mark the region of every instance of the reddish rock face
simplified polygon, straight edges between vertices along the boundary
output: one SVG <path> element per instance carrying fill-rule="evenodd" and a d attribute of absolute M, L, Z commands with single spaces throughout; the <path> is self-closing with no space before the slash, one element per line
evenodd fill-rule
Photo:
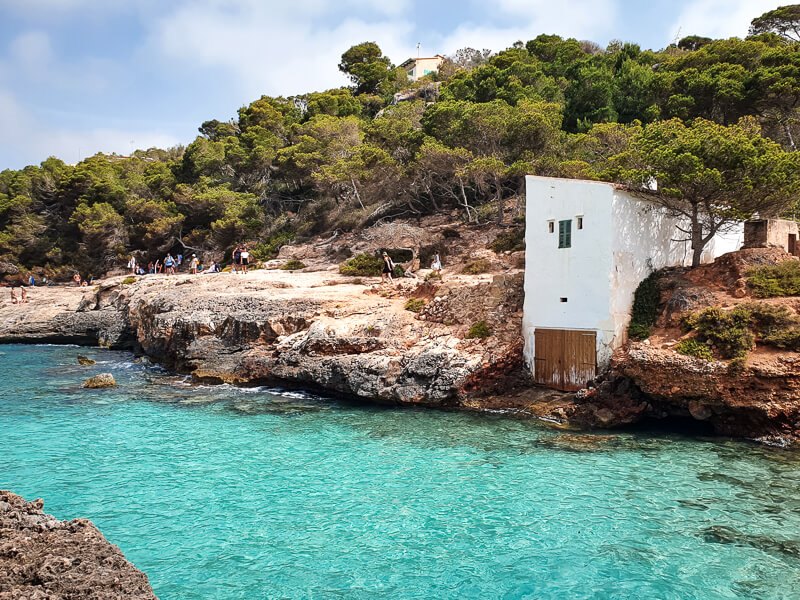
<path fill-rule="evenodd" d="M 681 417 L 707 423 L 718 434 L 750 438 L 781 445 L 800 443 L 800 353 L 759 344 L 750 352 L 745 361 L 707 360 L 678 354 L 674 348 L 686 332 L 679 327 L 689 313 L 711 306 L 729 309 L 743 302 L 754 302 L 745 280 L 751 268 L 795 259 L 779 248 L 752 248 L 724 255 L 711 264 L 692 269 L 675 269 L 667 271 L 661 279 L 662 293 L 659 318 L 650 339 L 642 343 L 632 343 L 614 356 L 611 374 L 595 393 L 585 398 L 572 413 L 573 420 L 590 425 L 619 425 L 650 418 Z M 757 301 L 798 312 L 798 298 L 770 298 Z M 621 393 L 618 383 L 627 382 Z"/>
<path fill-rule="evenodd" d="M 0 491 L 0 598 L 19 600 L 25 599 L 68 598 L 95 600 L 157 600 L 146 576 L 126 560 L 119 548 L 109 543 L 95 526 L 87 520 L 60 521 L 42 512 L 43 500 L 28 502 L 9 491 Z"/>

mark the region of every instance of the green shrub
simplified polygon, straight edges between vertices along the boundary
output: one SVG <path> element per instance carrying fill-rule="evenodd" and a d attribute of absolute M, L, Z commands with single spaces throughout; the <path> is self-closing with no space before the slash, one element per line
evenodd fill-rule
<path fill-rule="evenodd" d="M 295 233 L 288 231 L 283 231 L 272 235 L 265 241 L 256 245 L 251 249 L 251 253 L 254 259 L 263 261 L 271 259 L 276 257 L 281 247 L 294 239 Z"/>
<path fill-rule="evenodd" d="M 121 284 L 124 285 L 129 285 L 134 283 L 137 281 L 136 277 L 132 276 L 127 276 L 122 280 Z"/>
<path fill-rule="evenodd" d="M 295 259 L 289 259 L 285 264 L 280 267 L 283 270 L 287 270 L 292 271 L 301 269 L 306 268 L 306 264 L 299 260 Z"/>
<path fill-rule="evenodd" d="M 498 253 L 509 251 L 519 251 L 525 249 L 525 228 L 514 228 L 498 235 L 487 247 Z"/>
<path fill-rule="evenodd" d="M 466 336 L 467 339 L 484 339 L 490 337 L 492 333 L 491 329 L 485 321 L 481 320 L 472 324 L 467 333 Z"/>
<path fill-rule="evenodd" d="M 800 261 L 788 260 L 777 264 L 757 267 L 747 272 L 748 284 L 752 288 L 754 296 L 763 298 L 770 297 L 793 296 L 800 295 Z"/>
<path fill-rule="evenodd" d="M 442 277 L 441 272 L 437 271 L 429 271 L 431 272 L 427 273 L 424 279 L 426 282 L 431 281 L 441 281 Z"/>
<path fill-rule="evenodd" d="M 462 270 L 462 273 L 471 275 L 475 275 L 489 272 L 491 269 L 491 265 L 487 260 L 483 259 L 478 259 L 466 264 Z"/>
<path fill-rule="evenodd" d="M 800 325 L 800 319 L 795 312 L 784 306 L 777 306 L 762 302 L 751 302 L 739 305 L 740 309 L 748 311 L 751 314 L 750 321 L 751 326 L 758 335 L 764 337 L 769 336 L 774 333 L 787 330 Z"/>
<path fill-rule="evenodd" d="M 630 324 L 628 330 L 629 338 L 633 340 L 642 340 L 649 337 L 658 317 L 658 310 L 660 301 L 659 274 L 654 271 L 640 283 L 635 292 Z"/>
<path fill-rule="evenodd" d="M 383 260 L 380 256 L 366 253 L 362 253 L 340 264 L 339 269 L 340 274 L 354 276 L 380 276 L 383 268 Z"/>
<path fill-rule="evenodd" d="M 415 313 L 419 313 L 424 307 L 426 303 L 424 299 L 420 298 L 409 298 L 405 304 L 405 309 Z"/>
<path fill-rule="evenodd" d="M 710 349 L 706 344 L 702 343 L 695 339 L 685 339 L 678 343 L 675 348 L 676 352 L 685 355 L 709 361 L 713 360 L 713 355 Z"/>
<path fill-rule="evenodd" d="M 766 336 L 762 340 L 762 342 L 779 348 L 791 350 L 796 352 L 800 352 L 800 328 L 796 328 L 780 331 L 776 331 Z"/>
<path fill-rule="evenodd" d="M 692 315 L 687 320 L 688 325 L 697 332 L 699 342 L 710 342 L 719 352 L 722 357 L 730 359 L 745 356 L 754 347 L 755 337 L 750 328 L 752 314 L 744 305 L 729 311 L 724 310 L 718 307 L 710 307 Z"/>

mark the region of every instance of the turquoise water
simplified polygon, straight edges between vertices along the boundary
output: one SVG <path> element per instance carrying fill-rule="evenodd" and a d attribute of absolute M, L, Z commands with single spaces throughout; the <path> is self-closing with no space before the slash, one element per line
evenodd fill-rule
<path fill-rule="evenodd" d="M 397 410 L 339 402 L 298 393 L 192 386 L 121 353 L 70 347 L 0 346 L 0 488 L 45 500 L 45 510 L 61 518 L 88 517 L 146 573 L 161 600 L 257 598 L 698 598 L 797 599 L 800 577 L 800 454 L 740 442 L 639 434 L 593 435 L 559 433 L 528 421 L 431 411 Z M 112 371 L 120 385 L 114 390 L 83 391 L 79 385 L 89 373 Z M 76 366 L 77 354 L 90 355 L 100 363 L 92 367 Z"/>

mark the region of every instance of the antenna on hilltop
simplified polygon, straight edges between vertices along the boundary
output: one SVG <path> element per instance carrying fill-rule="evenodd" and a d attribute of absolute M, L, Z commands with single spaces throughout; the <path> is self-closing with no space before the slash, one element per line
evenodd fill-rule
<path fill-rule="evenodd" d="M 682 27 L 679 26 L 675 34 L 675 36 L 673 40 L 673 45 L 677 46 L 681 38 L 680 37 Z"/>

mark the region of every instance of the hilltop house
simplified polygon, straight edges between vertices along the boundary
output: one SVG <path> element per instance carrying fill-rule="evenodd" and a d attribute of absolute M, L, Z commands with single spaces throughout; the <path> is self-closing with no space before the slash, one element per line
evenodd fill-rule
<path fill-rule="evenodd" d="M 438 54 L 432 57 L 419 58 L 411 58 L 402 63 L 400 67 L 406 70 L 408 76 L 411 81 L 415 82 L 426 75 L 436 72 L 446 57 Z"/>
<path fill-rule="evenodd" d="M 609 365 L 612 351 L 625 343 L 635 289 L 651 271 L 664 267 L 691 264 L 691 245 L 676 228 L 677 222 L 661 206 L 634 196 L 617 185 L 599 182 L 528 176 L 526 180 L 526 261 L 523 327 L 526 360 L 538 383 L 563 390 L 578 390 Z M 715 237 L 704 250 L 703 261 L 708 262 L 720 255 L 741 248 L 743 233 L 741 226 L 736 231 Z"/>

